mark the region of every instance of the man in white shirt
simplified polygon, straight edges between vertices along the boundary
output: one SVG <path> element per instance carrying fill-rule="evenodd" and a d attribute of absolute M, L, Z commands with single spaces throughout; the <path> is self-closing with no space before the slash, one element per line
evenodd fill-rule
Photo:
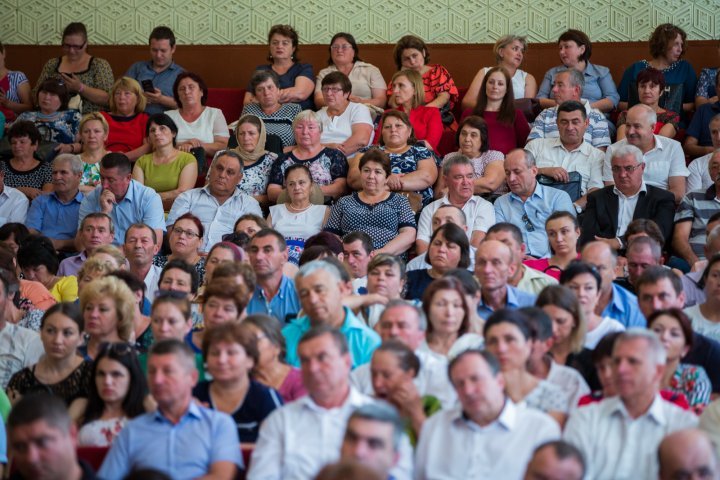
<path fill-rule="evenodd" d="M 696 415 L 662 399 L 659 393 L 661 380 L 665 371 L 666 351 L 655 333 L 643 329 L 631 329 L 619 335 L 614 345 L 612 357 L 614 381 L 618 395 L 576 410 L 570 416 L 564 433 L 565 440 L 575 445 L 588 461 L 587 478 L 621 479 L 658 478 L 657 448 L 665 435 L 677 430 L 696 426 L 698 422 Z"/>
<path fill-rule="evenodd" d="M 447 376 L 447 359 L 427 348 L 423 348 L 427 326 L 427 319 L 422 309 L 418 306 L 402 299 L 398 299 L 388 302 L 378 322 L 377 330 L 383 342 L 390 340 L 400 341 L 413 350 L 420 360 L 420 369 L 412 382 L 421 396 L 428 395 L 435 396 L 445 408 L 455 405 L 457 398 Z M 370 364 L 365 364 L 354 369 L 351 374 L 351 384 L 364 394 L 375 396 L 372 384 Z"/>
<path fill-rule="evenodd" d="M 720 479 L 720 467 L 718 463 L 718 458 L 715 452 L 715 447 L 706 433 L 697 429 L 685 429 L 668 434 L 660 444 L 658 449 L 659 467 L 659 480 L 671 480 L 696 478 L 716 480 Z"/>
<path fill-rule="evenodd" d="M 0 170 L 0 226 L 9 223 L 25 223 L 27 213 L 29 206 L 29 200 L 23 193 L 16 189 L 4 185 L 4 171 Z"/>
<path fill-rule="evenodd" d="M 674 194 L 676 203 L 680 202 L 686 191 L 686 180 L 689 173 L 685 163 L 685 157 L 680 143 L 674 140 L 654 134 L 654 127 L 657 120 L 657 115 L 648 105 L 638 104 L 628 110 L 626 123 L 627 129 L 627 137 L 611 145 L 606 151 L 603 170 L 603 179 L 606 185 L 611 185 L 615 182 L 611 168 L 611 163 L 615 150 L 626 145 L 632 145 L 640 149 L 643 155 L 646 166 L 643 176 L 645 183 L 669 191 Z"/>
<path fill-rule="evenodd" d="M 338 459 L 348 419 L 356 408 L 374 402 L 371 398 L 362 394 L 350 386 L 349 377 L 351 362 L 347 341 L 342 333 L 328 326 L 314 327 L 303 335 L 298 348 L 304 385 L 309 395 L 273 411 L 262 424 L 251 460 L 247 480 L 309 480 L 325 465 Z M 392 472 L 395 478 L 404 480 L 411 477 L 411 451 L 406 437 L 404 437 L 399 464 Z"/>
<path fill-rule="evenodd" d="M 424 424 L 416 451 L 416 480 L 445 478 L 500 479 L 521 479 L 535 448 L 546 441 L 558 439 L 560 435 L 559 425 L 545 413 L 516 404 L 504 395 L 505 382 L 497 360 L 488 352 L 472 349 L 461 353 L 450 362 L 449 375 L 460 401 L 460 407 L 438 412 L 429 418 Z"/>
<path fill-rule="evenodd" d="M 347 234 L 342 238 L 343 258 L 343 262 L 347 266 L 352 278 L 353 293 L 362 294 L 367 293 L 367 274 L 368 264 L 374 255 L 372 239 L 366 232 L 356 231 Z"/>
<path fill-rule="evenodd" d="M 252 213 L 262 217 L 262 212 L 259 204 L 254 198 L 241 192 L 237 187 L 243 176 L 243 160 L 234 150 L 221 150 L 214 157 L 208 175 L 208 182 L 205 187 L 188 190 L 177 197 L 167 217 L 167 226 L 173 225 L 178 217 L 189 212 L 197 216 L 201 221 L 205 230 L 201 251 L 206 252 L 215 244 L 222 241 L 222 236 L 233 232 L 235 221 L 243 214 Z"/>
<path fill-rule="evenodd" d="M 587 193 L 602 187 L 602 168 L 604 156 L 604 152 L 594 147 L 583 138 L 589 125 L 586 109 L 580 102 L 571 100 L 561 103 L 557 109 L 558 113 L 557 122 L 559 137 L 534 139 L 524 147 L 535 155 L 538 173 L 550 177 L 559 182 L 569 182 L 569 172 L 578 172 L 581 176 L 581 197 L 575 200 L 576 210 L 582 211 L 585 207 Z"/>
<path fill-rule="evenodd" d="M 720 149 L 720 113 L 712 118 L 709 124 L 709 129 L 712 142 L 713 151 L 707 154 L 693 160 L 688 166 L 689 175 L 687 179 L 687 192 L 698 190 L 706 190 L 714 183 L 708 170 L 708 166 L 710 159 L 716 150 Z"/>
<path fill-rule="evenodd" d="M 153 302 L 158 286 L 158 282 L 162 269 L 153 264 L 153 258 L 158 252 L 161 246 L 157 244 L 157 238 L 154 230 L 143 223 L 131 225 L 126 232 L 123 247 L 124 253 L 128 261 L 129 266 L 129 270 L 145 283 L 145 297 Z"/>
<path fill-rule="evenodd" d="M 349 417 L 341 448 L 341 460 L 354 460 L 375 470 L 385 479 L 389 478 L 390 470 L 397 464 L 400 455 L 399 450 L 405 427 L 405 423 L 393 406 L 385 403 L 372 403 L 360 407 Z"/>
<path fill-rule="evenodd" d="M 529 463 L 525 475 L 524 480 L 582 480 L 585 475 L 585 461 L 580 451 L 572 445 L 562 440 L 558 440 L 545 443 L 536 448 L 532 458 Z"/>
<path fill-rule="evenodd" d="M 432 233 L 446 223 L 452 223 L 462 228 L 467 232 L 468 231 L 467 218 L 465 212 L 460 208 L 451 204 L 441 204 L 436 210 L 432 216 L 431 223 Z M 408 271 L 431 268 L 431 266 L 427 261 L 427 250 L 409 261 L 406 267 L 406 271 Z M 474 268 L 474 264 L 476 248 L 470 244 L 470 264 L 467 268 L 472 271 Z"/>
<path fill-rule="evenodd" d="M 479 196 L 474 195 L 474 167 L 468 158 L 462 155 L 455 155 L 443 161 L 442 172 L 447 189 L 447 193 L 441 198 L 431 203 L 423 209 L 419 217 L 416 244 L 416 250 L 419 255 L 427 251 L 432 234 L 436 227 L 432 222 L 433 215 L 441 205 L 452 205 L 462 209 L 466 218 L 468 237 L 472 246 L 477 247 L 484 237 L 487 231 L 495 222 L 495 212 L 492 204 Z"/>

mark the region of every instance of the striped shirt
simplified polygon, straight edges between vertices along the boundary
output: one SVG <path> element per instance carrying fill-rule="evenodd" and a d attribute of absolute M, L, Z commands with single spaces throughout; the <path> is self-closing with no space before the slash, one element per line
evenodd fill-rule
<path fill-rule="evenodd" d="M 607 121 L 604 115 L 598 110 L 592 108 L 587 100 L 583 99 L 581 101 L 585 107 L 589 121 L 589 125 L 584 134 L 584 140 L 590 143 L 592 146 L 597 148 L 610 146 L 611 142 Z M 528 141 L 540 138 L 550 138 L 559 137 L 559 132 L 557 124 L 558 110 L 557 106 L 542 111 L 535 120 L 530 133 L 528 137 Z"/>
<path fill-rule="evenodd" d="M 680 204 L 674 218 L 675 223 L 686 221 L 692 221 L 689 241 L 694 253 L 701 259 L 705 259 L 704 249 L 706 238 L 706 228 L 709 218 L 714 214 L 720 211 L 720 199 L 718 199 L 715 185 L 713 185 L 705 191 L 698 190 L 687 193 Z"/>

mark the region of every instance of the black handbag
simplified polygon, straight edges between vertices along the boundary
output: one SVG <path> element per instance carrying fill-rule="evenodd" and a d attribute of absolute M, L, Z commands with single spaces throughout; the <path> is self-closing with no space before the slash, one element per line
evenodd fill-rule
<path fill-rule="evenodd" d="M 536 177 L 538 182 L 542 185 L 558 189 L 566 192 L 570 197 L 573 202 L 574 202 L 581 197 L 581 191 L 582 177 L 580 173 L 574 171 L 572 172 L 568 172 L 569 180 L 568 182 L 560 182 L 549 176 L 540 174 Z"/>

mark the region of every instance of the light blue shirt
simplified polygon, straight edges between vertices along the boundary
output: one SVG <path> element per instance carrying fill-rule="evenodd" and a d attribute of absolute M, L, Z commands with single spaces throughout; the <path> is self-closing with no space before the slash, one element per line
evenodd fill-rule
<path fill-rule="evenodd" d="M 243 469 L 243 462 L 236 425 L 230 416 L 224 413 L 198 406 L 195 402 L 191 402 L 187 411 L 177 424 L 173 425 L 159 410 L 142 415 L 129 422 L 114 441 L 98 473 L 98 477 L 108 480 L 123 479 L 133 468 L 151 468 L 159 470 L 176 479 L 187 479 L 196 478 L 206 475 L 213 463 L 225 461 L 231 462 Z"/>
<path fill-rule="evenodd" d="M 67 203 L 63 203 L 57 196 L 55 192 L 52 192 L 38 196 L 32 202 L 28 211 L 26 222 L 26 226 L 40 232 L 51 239 L 64 240 L 74 239 L 77 233 L 79 212 L 84 196 L 79 190 L 75 197 Z"/>
<path fill-rule="evenodd" d="M 281 281 L 277 294 L 269 301 L 267 299 L 260 285 L 257 285 L 251 300 L 247 307 L 247 314 L 264 314 L 272 316 L 278 319 L 283 324 L 288 321 L 288 316 L 292 317 L 296 317 L 301 308 L 297 295 L 294 282 L 291 278 L 283 275 Z"/>
<path fill-rule="evenodd" d="M 234 224 L 239 217 L 245 214 L 253 214 L 263 217 L 259 203 L 252 197 L 236 189 L 233 195 L 220 205 L 215 197 L 210 193 L 209 186 L 188 190 L 177 197 L 167 217 L 167 226 L 172 225 L 178 217 L 186 213 L 191 212 L 201 220 L 205 231 L 201 251 L 206 252 L 215 244 L 222 241 L 222 236 L 233 232 Z"/>
<path fill-rule="evenodd" d="M 507 295 L 505 308 L 512 308 L 512 309 L 530 306 L 534 306 L 537 297 L 534 295 L 518 289 L 510 285 L 507 285 Z M 486 319 L 491 316 L 494 312 L 484 301 L 481 296 L 480 302 L 478 303 L 477 312 L 481 318 Z"/>
<path fill-rule="evenodd" d="M 126 73 L 126 76 L 135 79 L 140 83 L 144 80 L 151 80 L 155 88 L 159 89 L 164 96 L 173 97 L 173 86 L 178 75 L 184 71 L 182 67 L 173 62 L 166 68 L 160 72 L 156 72 L 151 61 L 140 61 L 133 64 Z M 171 109 L 155 103 L 148 103 L 144 111 L 149 115 L 164 112 Z"/>
<path fill-rule="evenodd" d="M 339 331 L 344 334 L 347 339 L 352 361 L 353 368 L 369 362 L 375 349 L 382 343 L 378 334 L 357 318 L 347 307 L 343 307 L 345 312 L 345 320 Z M 297 350 L 300 339 L 311 327 L 309 316 L 305 316 L 297 319 L 285 326 L 282 331 L 286 341 L 286 358 L 288 364 L 299 367 L 300 363 Z"/>
<path fill-rule="evenodd" d="M 647 323 L 639 308 L 637 298 L 634 294 L 613 282 L 613 291 L 611 300 L 603 311 L 601 317 L 609 317 L 623 324 L 627 328 L 636 327 L 647 328 Z"/>
<path fill-rule="evenodd" d="M 569 195 L 564 191 L 536 183 L 536 187 L 531 196 L 524 202 L 515 194 L 511 192 L 503 195 L 497 199 L 494 205 L 497 223 L 508 222 L 517 226 L 520 230 L 529 255 L 538 258 L 545 258 L 551 254 L 545 228 L 546 219 L 555 211 L 566 211 L 575 216 L 576 212 Z"/>
<path fill-rule="evenodd" d="M 165 231 L 164 212 L 160 196 L 152 189 L 132 179 L 124 198 L 115 204 L 110 214 L 115 230 L 113 244 L 117 246 L 123 245 L 126 231 L 133 223 L 143 223 L 154 229 Z M 81 204 L 79 213 L 78 228 L 84 217 L 91 213 L 101 212 L 99 200 L 102 190 L 102 186 L 97 186 L 93 191 L 86 195 Z"/>

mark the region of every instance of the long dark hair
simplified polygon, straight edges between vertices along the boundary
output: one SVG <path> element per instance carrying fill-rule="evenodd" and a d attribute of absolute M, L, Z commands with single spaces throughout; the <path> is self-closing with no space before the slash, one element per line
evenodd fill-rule
<path fill-rule="evenodd" d="M 98 419 L 103 415 L 105 405 L 98 392 L 96 380 L 98 366 L 103 357 L 118 362 L 128 370 L 130 379 L 128 391 L 122 403 L 122 410 L 128 418 L 134 418 L 145 413 L 144 401 L 148 393 L 147 381 L 142 371 L 136 352 L 132 346 L 126 343 L 106 343 L 101 348 L 94 362 L 93 367 L 87 406 L 83 421 L 83 425 Z"/>
<path fill-rule="evenodd" d="M 502 67 L 492 67 L 486 73 L 483 79 L 479 93 L 478 100 L 472 115 L 484 116 L 487 105 L 487 92 L 486 94 L 487 83 L 491 75 L 497 72 L 501 72 L 505 78 L 506 84 L 506 92 L 503 98 L 497 118 L 498 122 L 506 124 L 513 124 L 516 116 L 514 101 L 514 95 L 512 85 L 512 80 L 506 69 Z"/>

